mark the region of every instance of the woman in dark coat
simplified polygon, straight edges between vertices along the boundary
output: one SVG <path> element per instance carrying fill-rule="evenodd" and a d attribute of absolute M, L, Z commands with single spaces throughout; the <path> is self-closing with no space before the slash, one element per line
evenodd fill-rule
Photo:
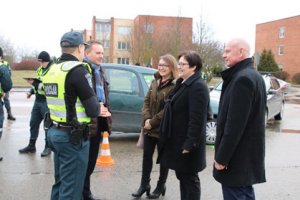
<path fill-rule="evenodd" d="M 158 72 L 154 76 L 155 78 L 152 82 L 148 91 L 147 95 L 145 96 L 144 103 L 142 111 L 143 117 L 143 122 L 144 142 L 143 157 L 142 174 L 141 183 L 139 189 L 131 195 L 135 197 L 140 197 L 146 192 L 148 198 L 153 199 L 159 198 L 160 195 L 165 195 L 166 188 L 165 185 L 167 179 L 168 173 L 168 169 L 160 165 L 160 172 L 159 179 L 157 183 L 157 186 L 154 191 L 150 194 L 150 175 L 152 170 L 153 160 L 153 156 L 155 148 L 159 143 L 159 128 L 163 112 L 165 101 L 170 92 L 173 88 L 175 84 L 174 78 L 175 80 L 177 77 L 177 62 L 175 57 L 169 54 L 160 57 L 158 65 Z"/>
<path fill-rule="evenodd" d="M 170 94 L 165 106 L 164 116 L 161 123 L 161 147 L 158 160 L 165 167 L 175 170 L 176 176 L 180 183 L 181 200 L 199 200 L 201 195 L 200 180 L 198 174 L 198 172 L 203 170 L 206 166 L 205 147 L 205 135 L 207 115 L 209 104 L 209 91 L 205 82 L 201 79 L 200 74 L 202 66 L 202 61 L 199 55 L 195 52 L 191 51 L 181 53 L 178 57 L 179 61 L 178 66 L 179 79 L 177 81 L 173 92 Z"/>

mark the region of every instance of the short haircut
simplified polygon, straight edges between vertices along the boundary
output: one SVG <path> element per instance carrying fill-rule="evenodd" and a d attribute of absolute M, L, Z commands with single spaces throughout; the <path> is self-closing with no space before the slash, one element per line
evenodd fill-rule
<path fill-rule="evenodd" d="M 203 63 L 202 65 L 202 60 L 199 54 L 195 51 L 185 51 L 181 53 L 177 56 L 178 60 L 182 57 L 184 57 L 187 62 L 188 62 L 189 66 L 189 67 L 193 67 L 196 66 L 195 72 L 200 71 L 202 69 Z"/>

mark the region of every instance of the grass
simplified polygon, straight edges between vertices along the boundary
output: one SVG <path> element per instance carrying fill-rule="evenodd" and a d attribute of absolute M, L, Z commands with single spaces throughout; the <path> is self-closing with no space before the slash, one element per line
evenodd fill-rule
<path fill-rule="evenodd" d="M 14 70 L 13 69 L 12 74 L 13 87 L 30 87 L 30 84 L 24 79 L 22 78 L 27 77 L 36 77 L 35 71 L 33 70 Z"/>

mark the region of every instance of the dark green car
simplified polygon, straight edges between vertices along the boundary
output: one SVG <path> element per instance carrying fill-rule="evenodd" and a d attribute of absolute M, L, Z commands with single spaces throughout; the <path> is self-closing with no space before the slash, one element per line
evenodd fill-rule
<path fill-rule="evenodd" d="M 112 115 L 112 131 L 116 132 L 135 133 L 140 132 L 141 126 L 141 119 L 142 117 L 141 112 L 144 101 L 144 97 L 147 93 L 149 87 L 153 79 L 153 75 L 157 70 L 150 68 L 131 65 L 119 64 L 114 64 L 104 63 L 100 66 L 102 66 L 105 72 L 106 77 L 109 83 L 110 108 Z"/>

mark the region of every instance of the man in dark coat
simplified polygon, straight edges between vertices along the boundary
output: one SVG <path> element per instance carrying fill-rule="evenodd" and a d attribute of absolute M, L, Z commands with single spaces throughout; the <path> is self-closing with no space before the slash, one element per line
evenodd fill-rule
<path fill-rule="evenodd" d="M 108 83 L 106 80 L 104 72 L 101 66 L 104 54 L 104 50 L 102 44 L 97 41 L 90 41 L 86 46 L 85 50 L 85 54 L 84 61 L 90 65 L 92 69 L 92 77 L 93 87 L 97 96 L 98 101 L 102 104 L 109 109 L 109 104 Z M 111 115 L 109 111 L 107 116 L 99 116 L 96 118 L 92 118 L 91 135 L 89 139 L 90 140 L 89 157 L 88 165 L 85 180 L 83 192 L 83 200 L 100 200 L 99 198 L 95 198 L 92 193 L 90 187 L 90 177 L 94 171 L 98 155 L 100 145 L 102 138 L 102 132 L 106 131 L 111 132 Z"/>
<path fill-rule="evenodd" d="M 213 173 L 214 178 L 222 184 L 224 200 L 236 200 L 240 199 L 255 200 L 255 195 L 252 185 L 258 183 L 266 182 L 265 173 L 265 121 L 266 93 L 265 84 L 260 74 L 254 69 L 252 60 L 249 56 L 250 47 L 248 43 L 242 39 L 233 39 L 226 44 L 223 56 L 228 68 L 221 73 L 223 80 L 222 91 L 219 106 L 217 125 L 217 135 L 215 145 L 215 159 Z"/>

